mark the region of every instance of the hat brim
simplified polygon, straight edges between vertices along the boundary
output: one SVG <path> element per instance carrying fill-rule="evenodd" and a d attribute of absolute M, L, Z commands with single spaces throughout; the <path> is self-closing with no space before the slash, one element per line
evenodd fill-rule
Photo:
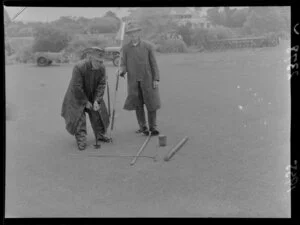
<path fill-rule="evenodd" d="M 95 51 L 93 52 L 88 53 L 88 55 L 89 55 L 94 59 L 99 61 L 103 60 L 104 54 L 105 53 Z"/>
<path fill-rule="evenodd" d="M 126 34 L 138 31 L 141 31 L 143 29 L 139 27 L 140 28 L 136 28 L 130 29 L 125 32 Z"/>
<path fill-rule="evenodd" d="M 92 59 L 96 60 L 97 61 L 101 61 L 102 62 L 104 60 L 103 57 L 95 56 L 96 55 L 91 55 Z"/>
<path fill-rule="evenodd" d="M 85 49 L 82 54 L 82 58 L 86 58 L 89 55 L 96 59 L 102 60 L 104 56 L 105 52 L 103 49 L 96 47 L 92 47 Z"/>

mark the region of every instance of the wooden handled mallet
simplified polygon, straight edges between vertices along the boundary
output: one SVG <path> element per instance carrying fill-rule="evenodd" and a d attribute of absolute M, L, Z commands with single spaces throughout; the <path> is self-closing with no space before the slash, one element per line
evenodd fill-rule
<path fill-rule="evenodd" d="M 74 156 L 78 156 L 95 157 L 108 157 L 125 158 L 130 158 L 134 157 L 143 158 L 147 158 L 151 159 L 156 162 L 158 159 L 157 160 L 157 155 L 153 156 L 142 156 L 126 155 L 118 155 L 102 154 L 68 154 Z"/>
<path fill-rule="evenodd" d="M 143 151 L 150 140 L 151 136 L 151 132 L 149 132 L 149 134 L 147 138 L 141 147 L 137 154 L 131 162 L 130 164 L 131 166 L 134 165 L 137 159 L 140 155 L 142 151 Z"/>
<path fill-rule="evenodd" d="M 179 151 L 182 146 L 187 142 L 188 138 L 187 136 L 185 137 L 174 147 L 170 150 L 164 158 L 164 161 L 169 161 L 176 152 Z"/>

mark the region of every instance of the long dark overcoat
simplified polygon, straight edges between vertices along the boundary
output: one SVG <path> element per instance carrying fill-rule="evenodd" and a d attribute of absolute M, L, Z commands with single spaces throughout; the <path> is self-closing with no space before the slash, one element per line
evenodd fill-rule
<path fill-rule="evenodd" d="M 72 135 L 74 135 L 76 131 L 79 119 L 85 109 L 85 106 L 89 100 L 93 104 L 96 99 L 100 105 L 99 113 L 106 132 L 109 125 L 109 118 L 105 102 L 104 103 L 103 97 L 106 85 L 106 75 L 104 66 L 97 70 L 93 70 L 91 64 L 88 60 L 84 60 L 77 63 L 74 67 L 71 80 L 65 95 L 62 106 L 61 115 L 65 119 L 66 127 L 67 131 Z"/>
<path fill-rule="evenodd" d="M 149 43 L 142 40 L 137 46 L 133 46 L 131 42 L 127 44 L 122 48 L 122 52 L 121 63 L 122 71 L 127 72 L 127 78 L 128 86 L 127 84 L 128 94 L 124 106 L 124 110 L 136 110 L 137 105 L 139 100 L 138 95 L 138 88 L 137 81 L 141 81 L 141 87 L 143 94 L 144 102 L 148 111 L 153 111 L 159 109 L 161 106 L 159 91 L 158 87 L 154 89 L 153 86 L 153 81 L 155 80 L 159 81 L 160 77 L 158 68 L 156 60 L 154 55 L 154 51 Z"/>

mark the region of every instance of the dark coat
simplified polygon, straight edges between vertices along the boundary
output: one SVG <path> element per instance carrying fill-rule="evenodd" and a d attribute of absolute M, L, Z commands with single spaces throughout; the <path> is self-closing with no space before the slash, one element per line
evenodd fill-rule
<path fill-rule="evenodd" d="M 67 132 L 68 131 L 71 135 L 75 134 L 79 119 L 83 112 L 88 101 L 89 101 L 93 104 L 96 100 L 100 105 L 99 113 L 102 121 L 105 126 L 105 131 L 109 125 L 109 118 L 106 106 L 103 97 L 106 85 L 106 79 L 105 68 L 104 66 L 97 70 L 92 70 L 91 62 L 84 60 L 76 64 L 74 67 L 71 80 L 70 82 L 62 104 L 61 116 L 65 119 Z"/>
<path fill-rule="evenodd" d="M 160 77 L 158 68 L 154 53 L 154 51 L 149 43 L 141 40 L 137 46 L 133 46 L 131 42 L 124 46 L 122 50 L 122 57 L 121 61 L 122 71 L 127 72 L 128 91 L 128 95 L 124 105 L 124 110 L 136 110 L 137 105 L 139 100 L 138 95 L 138 90 L 137 81 L 141 81 L 141 87 L 143 94 L 144 102 L 146 106 L 148 111 L 155 111 L 161 107 L 159 92 L 159 88 L 153 88 L 153 81 L 155 80 L 159 81 Z"/>

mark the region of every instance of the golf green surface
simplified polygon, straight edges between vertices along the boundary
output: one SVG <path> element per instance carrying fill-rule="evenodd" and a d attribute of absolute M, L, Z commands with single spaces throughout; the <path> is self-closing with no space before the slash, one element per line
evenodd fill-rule
<path fill-rule="evenodd" d="M 60 114 L 62 101 L 70 80 L 73 65 L 61 64 L 42 68 L 35 65 L 6 65 L 6 187 L 5 214 L 6 218 L 25 217 L 286 217 L 290 217 L 290 194 L 286 176 L 290 153 L 290 83 L 286 74 L 288 62 L 283 61 L 289 57 L 286 50 L 290 43 L 283 42 L 280 46 L 271 48 L 249 49 L 210 53 L 156 55 L 161 75 L 160 88 L 162 107 L 158 112 L 158 130 L 167 137 L 167 147 L 157 147 L 158 138 L 153 136 L 141 155 L 158 155 L 159 160 L 155 162 L 148 158 L 139 158 L 133 167 L 129 165 L 133 158 L 110 158 L 88 157 L 76 154 L 91 153 L 125 155 L 135 155 L 145 140 L 145 136 L 137 135 L 134 131 L 138 128 L 134 112 L 129 112 L 122 109 L 127 94 L 126 81 L 121 78 L 117 97 L 115 129 L 113 133 L 113 143 L 103 143 L 100 150 L 95 150 L 93 146 L 95 142 L 90 124 L 88 121 L 88 149 L 84 152 L 79 152 L 74 138 L 67 133 L 64 121 Z M 167 163 L 162 159 L 174 145 L 186 136 L 190 138 L 181 149 Z M 112 102 L 114 96 L 116 67 L 106 62 Z"/>

